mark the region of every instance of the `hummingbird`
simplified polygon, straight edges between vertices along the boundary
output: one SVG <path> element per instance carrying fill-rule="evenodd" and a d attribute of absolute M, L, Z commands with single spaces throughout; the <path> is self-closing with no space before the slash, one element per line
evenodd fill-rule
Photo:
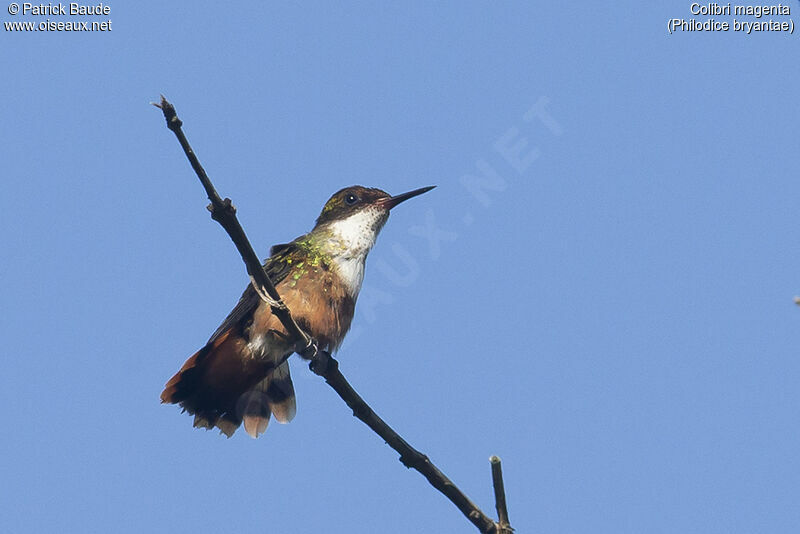
<path fill-rule="evenodd" d="M 216 427 L 229 438 L 243 422 L 246 432 L 255 439 L 265 431 L 272 416 L 280 423 L 288 423 L 296 414 L 296 402 L 287 359 L 294 351 L 294 344 L 280 322 L 250 283 L 234 308 L 202 348 L 192 355 L 166 384 L 161 396 L 162 403 L 178 404 L 194 418 L 194 427 L 210 429 Z M 333 352 L 339 347 L 350 327 L 364 275 L 366 258 L 388 218 L 390 210 L 402 202 L 431 190 L 436 186 L 425 187 L 394 196 L 376 188 L 353 186 L 339 190 L 326 202 L 312 230 L 288 243 L 273 246 L 263 267 L 299 326 L 317 341 L 319 349 Z"/>

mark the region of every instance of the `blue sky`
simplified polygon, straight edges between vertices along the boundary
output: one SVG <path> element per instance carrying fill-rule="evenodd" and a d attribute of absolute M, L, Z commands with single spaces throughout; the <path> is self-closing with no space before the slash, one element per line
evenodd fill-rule
<path fill-rule="evenodd" d="M 396 209 L 371 254 L 353 329 L 337 356 L 351 384 L 412 444 L 430 456 L 484 511 L 494 516 L 488 457 L 503 457 L 511 522 L 519 532 L 667 533 L 796 532 L 799 528 L 800 307 L 800 266 L 797 36 L 786 33 L 667 33 L 669 18 L 690 18 L 689 2 L 671 2 L 421 3 L 403 7 L 354 4 L 110 2 L 112 32 L 3 32 L 0 37 L 3 181 L 0 226 L 2 296 L 0 398 L 6 409 L 0 463 L 0 530 L 6 532 L 351 532 L 470 532 L 467 520 L 352 415 L 338 397 L 300 361 L 292 361 L 299 413 L 291 425 L 273 425 L 260 440 L 196 430 L 178 408 L 158 404 L 162 385 L 223 320 L 247 282 L 242 262 L 223 230 L 207 216 L 204 194 L 158 110 L 148 105 L 163 93 L 176 105 L 190 140 L 222 195 L 232 197 L 258 254 L 309 230 L 327 197 L 343 186 L 362 183 L 396 193 L 435 183 L 439 188 Z M 9 16 L 4 9 L 0 20 L 42 20 L 48 17 Z"/>

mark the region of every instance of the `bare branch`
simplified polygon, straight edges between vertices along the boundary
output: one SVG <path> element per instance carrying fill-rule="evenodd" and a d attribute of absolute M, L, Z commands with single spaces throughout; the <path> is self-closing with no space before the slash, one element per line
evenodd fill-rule
<path fill-rule="evenodd" d="M 495 496 L 495 504 L 498 515 L 497 534 L 511 534 L 513 531 L 509 523 L 502 472 L 501 459 L 495 455 L 490 458 L 493 485 Z"/>
<path fill-rule="evenodd" d="M 169 129 L 174 133 L 205 190 L 211 203 L 208 207 L 213 219 L 222 226 L 232 239 L 244 261 L 254 289 L 265 302 L 270 305 L 272 312 L 281 322 L 291 337 L 297 341 L 296 352 L 312 357 L 316 350 L 316 343 L 297 325 L 262 266 L 236 216 L 236 210 L 229 198 L 221 199 L 191 147 L 182 130 L 182 122 L 177 116 L 174 106 L 161 95 L 160 104 L 153 104 L 162 110 Z"/>
<path fill-rule="evenodd" d="M 213 219 L 220 223 L 232 239 L 245 263 L 253 286 L 264 301 L 270 305 L 273 314 L 277 316 L 292 338 L 297 340 L 296 351 L 311 360 L 310 367 L 314 373 L 324 378 L 353 411 L 354 415 L 366 424 L 400 455 L 400 460 L 406 467 L 416 469 L 438 490 L 443 494 L 484 534 L 505 534 L 513 531 L 508 524 L 507 513 L 500 516 L 502 522 L 496 523 L 487 516 L 424 455 L 412 447 L 379 417 L 357 393 L 339 371 L 338 362 L 326 352 L 318 350 L 316 342 L 297 325 L 259 261 L 236 216 L 234 207 L 230 199 L 220 197 L 188 142 L 182 130 L 182 122 L 177 116 L 174 106 L 162 96 L 160 103 L 154 105 L 162 110 L 168 127 L 176 136 L 204 188 L 211 203 L 208 207 Z M 495 492 L 497 497 L 498 486 L 495 480 Z M 505 498 L 503 492 L 503 509 L 505 512 Z M 500 478 L 500 491 L 502 492 L 502 478 Z"/>
<path fill-rule="evenodd" d="M 430 484 L 446 496 L 482 533 L 503 532 L 496 529 L 495 523 L 480 510 L 461 490 L 432 463 L 428 457 L 415 449 L 410 445 L 374 412 L 352 387 L 338 369 L 338 362 L 325 351 L 319 351 L 317 357 L 308 365 L 314 373 L 324 378 L 353 411 L 353 415 L 366 424 L 400 455 L 400 460 L 406 467 L 415 469 L 427 479 Z"/>

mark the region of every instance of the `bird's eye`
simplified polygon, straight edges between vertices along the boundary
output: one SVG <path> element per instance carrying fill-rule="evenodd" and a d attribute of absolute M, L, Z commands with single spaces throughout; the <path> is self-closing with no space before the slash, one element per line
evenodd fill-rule
<path fill-rule="evenodd" d="M 351 193 L 350 193 L 346 195 L 344 200 L 347 205 L 353 205 L 358 202 L 358 198 L 355 194 Z"/>

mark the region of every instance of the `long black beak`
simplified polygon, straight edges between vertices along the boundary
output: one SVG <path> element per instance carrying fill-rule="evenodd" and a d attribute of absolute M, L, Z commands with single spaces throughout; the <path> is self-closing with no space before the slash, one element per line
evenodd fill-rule
<path fill-rule="evenodd" d="M 379 202 L 387 209 L 391 209 L 401 203 L 409 199 L 427 192 L 435 188 L 437 186 L 428 186 L 398 195 L 384 198 Z"/>

